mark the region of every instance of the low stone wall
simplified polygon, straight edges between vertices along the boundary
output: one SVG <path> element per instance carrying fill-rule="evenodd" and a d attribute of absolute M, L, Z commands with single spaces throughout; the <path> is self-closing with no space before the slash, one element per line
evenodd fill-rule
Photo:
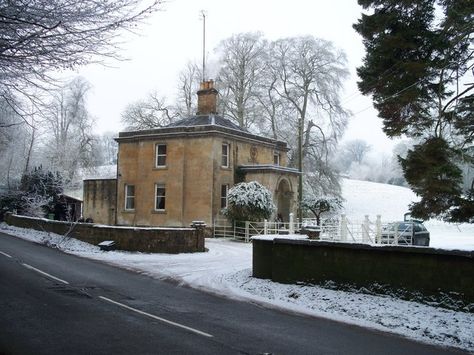
<path fill-rule="evenodd" d="M 107 240 L 114 240 L 117 244 L 117 249 L 131 251 L 135 251 L 153 253 L 180 253 L 205 252 L 204 241 L 204 233 L 201 229 L 189 228 L 149 228 L 110 226 L 98 225 L 83 223 L 78 223 L 71 227 L 71 223 L 14 215 L 8 212 L 5 217 L 5 222 L 14 226 L 56 233 L 62 235 L 71 230 L 70 236 L 85 242 L 96 245 L 101 242 Z"/>
<path fill-rule="evenodd" d="M 282 239 L 268 240 L 253 240 L 253 277 L 268 278 L 280 283 L 291 283 L 302 282 L 320 284 L 328 281 L 361 287 L 370 287 L 376 284 L 387 286 L 393 290 L 403 290 L 413 294 L 420 293 L 425 296 L 433 296 L 438 297 L 444 293 L 450 295 L 468 305 L 474 305 L 474 252 L 462 251 L 452 251 L 430 248 L 391 246 L 374 246 L 359 244 L 298 240 L 286 240 Z"/>

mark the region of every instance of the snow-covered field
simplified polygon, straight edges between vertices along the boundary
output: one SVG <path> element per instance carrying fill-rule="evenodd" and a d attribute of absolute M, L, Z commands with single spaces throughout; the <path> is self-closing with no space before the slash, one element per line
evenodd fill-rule
<path fill-rule="evenodd" d="M 411 202 L 419 200 L 414 192 L 407 188 L 398 186 L 355 180 L 343 179 L 342 189 L 342 193 L 345 200 L 344 205 L 344 211 L 350 221 L 362 221 L 367 214 L 371 221 L 375 221 L 376 215 L 381 215 L 382 222 L 402 221 L 404 213 L 408 212 L 408 207 Z M 430 246 L 436 248 L 451 249 L 474 250 L 474 224 L 457 224 L 447 223 L 436 220 L 431 220 L 424 223 L 430 233 Z"/>
<path fill-rule="evenodd" d="M 379 296 L 335 290 L 315 286 L 285 285 L 265 280 L 251 278 L 251 264 L 252 248 L 250 244 L 220 239 L 206 239 L 206 247 L 210 250 L 205 253 L 170 255 L 166 254 L 147 254 L 127 252 L 101 252 L 98 247 L 72 239 L 67 240 L 57 235 L 17 228 L 1 224 L 0 230 L 36 242 L 53 244 L 66 252 L 84 257 L 98 260 L 162 279 L 172 278 L 184 284 L 236 299 L 249 300 L 270 306 L 281 308 L 396 333 L 410 338 L 445 346 L 453 346 L 474 352 L 474 313 L 460 312 L 413 302 L 404 301 L 387 296 Z M 346 212 L 349 218 L 361 220 L 366 213 L 372 216 L 380 213 L 385 221 L 402 219 L 408 205 L 415 197 L 411 191 L 404 188 L 353 180 L 345 180 L 343 190 Z M 436 221 L 429 221 L 427 226 L 431 233 L 433 246 L 474 250 L 474 230 L 471 225 L 451 225 Z"/>

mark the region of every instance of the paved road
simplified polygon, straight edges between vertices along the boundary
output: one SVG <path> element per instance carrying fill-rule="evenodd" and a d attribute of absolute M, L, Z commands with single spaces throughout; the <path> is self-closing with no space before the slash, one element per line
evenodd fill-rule
<path fill-rule="evenodd" d="M 286 313 L 245 302 L 235 301 L 131 272 L 93 261 L 73 256 L 0 233 L 0 354 L 266 354 L 446 354 L 454 351 L 415 342 L 399 337 L 323 319 Z"/>

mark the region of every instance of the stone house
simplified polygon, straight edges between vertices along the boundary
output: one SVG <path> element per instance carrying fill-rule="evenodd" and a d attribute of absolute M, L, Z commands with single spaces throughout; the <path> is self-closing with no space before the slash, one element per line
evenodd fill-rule
<path fill-rule="evenodd" d="M 217 114 L 216 105 L 218 93 L 211 80 L 202 83 L 198 94 L 198 111 L 196 115 L 182 119 L 162 128 L 128 132 L 121 132 L 116 140 L 119 144 L 118 155 L 117 178 L 113 180 L 89 180 L 84 182 L 84 218 L 91 217 L 95 222 L 110 224 L 112 219 L 118 225 L 155 226 L 188 226 L 192 221 L 200 220 L 211 226 L 219 219 L 223 218 L 221 211 L 227 204 L 228 189 L 238 182 L 258 181 L 272 192 L 277 210 L 274 215 L 280 214 L 287 221 L 290 212 L 296 212 L 297 204 L 297 169 L 287 168 L 287 143 L 253 134 Z"/>

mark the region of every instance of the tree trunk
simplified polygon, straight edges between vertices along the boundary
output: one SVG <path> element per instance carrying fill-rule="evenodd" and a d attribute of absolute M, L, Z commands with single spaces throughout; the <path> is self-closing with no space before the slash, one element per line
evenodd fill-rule
<path fill-rule="evenodd" d="M 28 150 L 28 154 L 27 154 L 25 166 L 23 174 L 24 175 L 28 172 L 31 158 L 32 153 L 35 139 L 35 134 L 36 128 L 33 128 L 32 131 L 32 135 L 30 143 Z"/>

